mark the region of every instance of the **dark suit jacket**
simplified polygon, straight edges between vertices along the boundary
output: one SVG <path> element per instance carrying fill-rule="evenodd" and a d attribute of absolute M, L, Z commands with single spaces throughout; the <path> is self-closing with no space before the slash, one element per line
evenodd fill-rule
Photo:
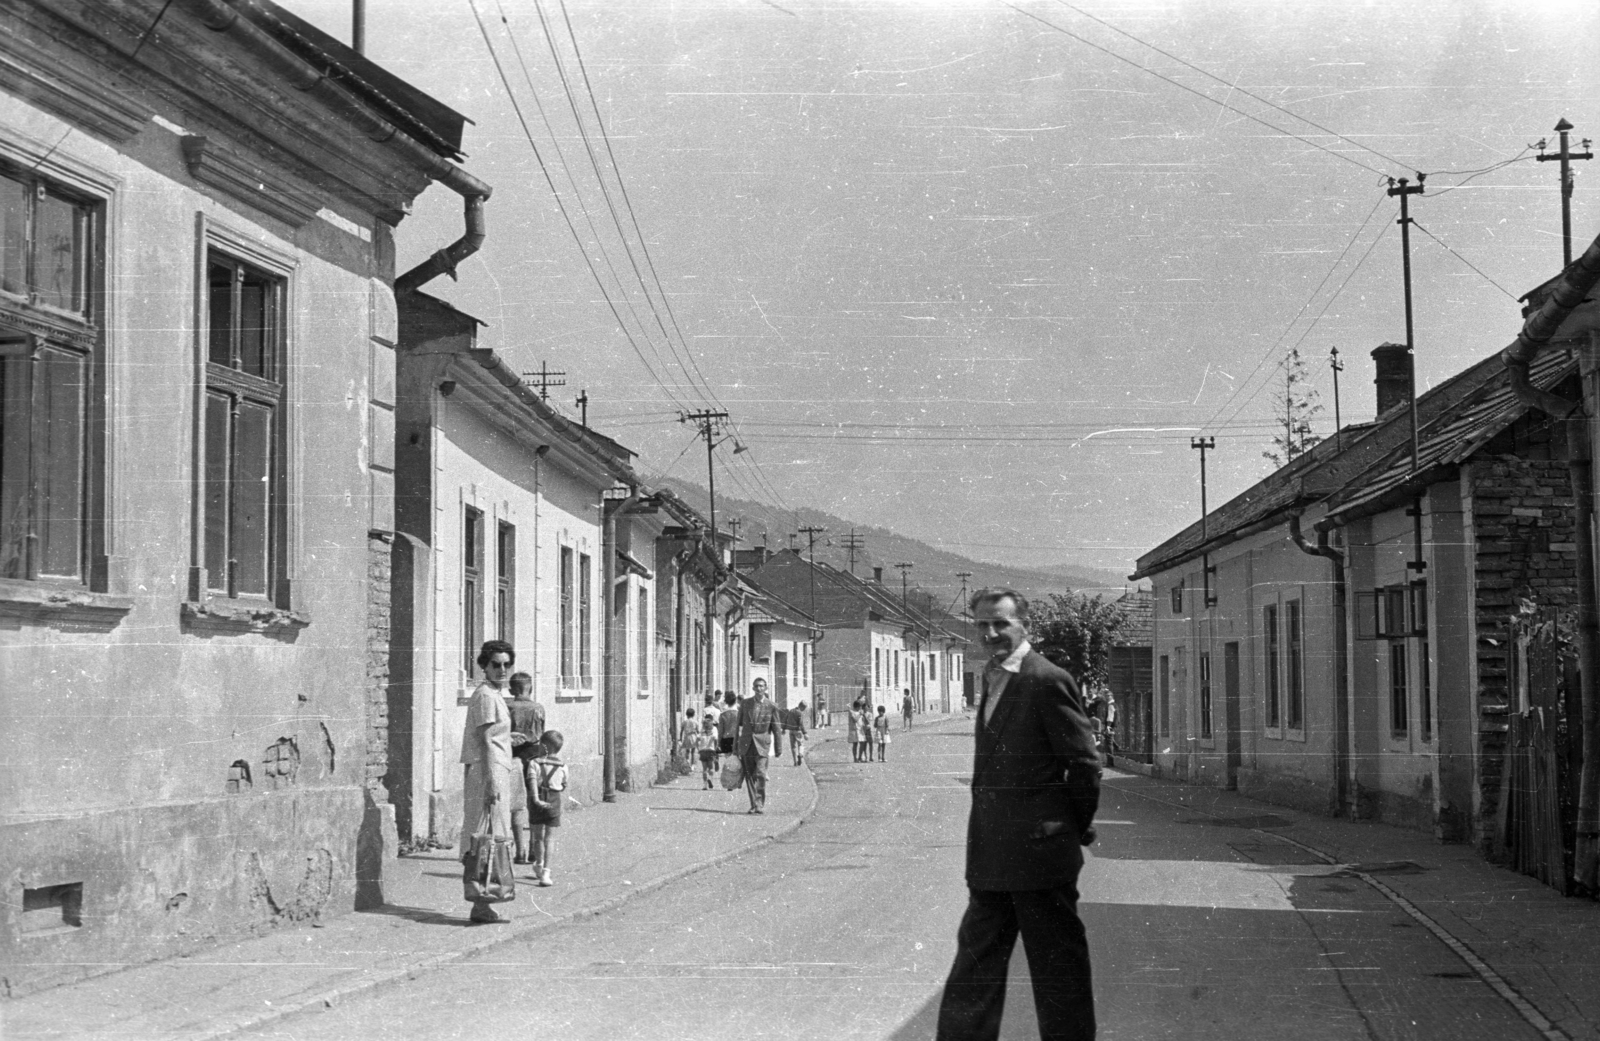
<path fill-rule="evenodd" d="M 1074 883 L 1083 863 L 1081 841 L 1098 807 L 1100 766 L 1089 721 L 1078 686 L 1072 676 L 1032 650 L 1022 659 L 1020 672 L 1011 676 L 987 726 L 979 703 L 967 844 L 966 882 L 972 889 L 1009 891 L 1051 889 Z"/>

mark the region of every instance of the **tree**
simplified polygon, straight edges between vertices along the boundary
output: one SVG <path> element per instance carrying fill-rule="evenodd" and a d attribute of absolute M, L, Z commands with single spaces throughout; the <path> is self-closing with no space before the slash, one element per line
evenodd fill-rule
<path fill-rule="evenodd" d="M 1311 419 L 1323 410 L 1298 348 L 1291 348 L 1280 363 L 1281 382 L 1275 403 L 1275 419 L 1282 432 L 1274 435 L 1271 448 L 1262 454 L 1278 468 L 1308 452 L 1322 439 L 1312 432 Z"/>
<path fill-rule="evenodd" d="M 1109 676 L 1111 648 L 1116 638 L 1128 624 L 1128 618 L 1122 608 L 1098 595 L 1069 594 L 1050 594 L 1047 601 L 1033 605 L 1029 625 L 1030 641 L 1039 652 L 1071 673 L 1084 690 L 1105 684 Z"/>

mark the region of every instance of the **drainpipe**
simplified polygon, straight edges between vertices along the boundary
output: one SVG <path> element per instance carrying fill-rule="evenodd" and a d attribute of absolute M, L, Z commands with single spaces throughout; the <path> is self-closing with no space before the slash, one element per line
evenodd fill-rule
<path fill-rule="evenodd" d="M 675 686 L 674 715 L 680 718 L 685 707 L 688 679 L 686 671 L 685 642 L 687 628 L 685 592 L 683 569 L 692 557 L 693 547 L 680 552 L 673 557 L 674 589 L 674 636 Z M 675 728 L 682 724 L 674 722 Z"/>
<path fill-rule="evenodd" d="M 1578 582 L 1578 645 L 1582 714 L 1582 756 L 1573 876 L 1576 883 L 1591 895 L 1600 889 L 1600 702 L 1597 698 L 1596 666 L 1600 659 L 1600 626 L 1597 622 L 1597 598 L 1594 565 L 1594 511 L 1590 413 L 1595 379 L 1595 339 L 1592 334 L 1588 352 L 1580 351 L 1582 397 L 1575 402 L 1530 386 L 1529 369 L 1539 350 L 1548 343 L 1565 319 L 1600 281 L 1600 241 L 1598 237 L 1578 260 L 1568 267 L 1544 303 L 1528 318 L 1516 339 L 1501 354 L 1517 399 L 1559 421 L 1566 435 L 1569 475 L 1574 497 Z"/>
<path fill-rule="evenodd" d="M 1356 780 L 1353 774 L 1352 725 L 1348 672 L 1348 603 L 1345 553 L 1331 545 L 1329 531 L 1318 528 L 1316 545 L 1309 543 L 1302 531 L 1300 513 L 1290 513 L 1288 524 L 1290 538 L 1302 552 L 1327 559 L 1332 563 L 1335 624 L 1335 688 L 1336 692 L 1335 761 L 1336 799 L 1343 812 L 1353 820 L 1355 816 L 1354 796 Z"/>
<path fill-rule="evenodd" d="M 615 743 L 617 728 L 615 714 L 625 694 L 617 668 L 620 642 L 626 636 L 618 631 L 618 613 L 615 608 L 616 556 L 616 519 L 641 498 L 638 489 L 631 489 L 627 498 L 602 502 L 602 566 L 603 609 L 605 613 L 605 645 L 603 655 L 605 674 L 603 685 L 604 701 L 602 708 L 603 802 L 615 802 L 617 769 Z"/>
<path fill-rule="evenodd" d="M 210 30 L 220 33 L 233 33 L 248 40 L 255 51 L 267 59 L 290 85 L 350 120 L 355 131 L 402 154 L 405 160 L 426 170 L 430 177 L 465 198 L 465 232 L 461 239 L 436 252 L 423 263 L 395 280 L 396 293 L 415 289 L 442 272 L 454 276 L 456 266 L 480 247 L 485 235 L 483 204 L 492 194 L 492 188 L 378 116 L 333 83 L 326 73 L 294 53 L 270 34 L 246 18 L 224 0 L 183 0 L 184 5 Z"/>

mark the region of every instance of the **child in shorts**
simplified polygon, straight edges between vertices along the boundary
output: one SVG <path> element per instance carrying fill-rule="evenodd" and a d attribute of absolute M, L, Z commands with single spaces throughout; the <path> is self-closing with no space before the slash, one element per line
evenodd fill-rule
<path fill-rule="evenodd" d="M 512 698 L 506 702 L 511 718 L 512 732 L 511 741 L 515 767 L 511 798 L 511 809 L 514 846 L 514 864 L 531 864 L 530 827 L 528 813 L 529 765 L 538 753 L 538 740 L 544 729 L 545 712 L 543 706 L 531 698 L 532 678 L 527 672 L 518 672 L 511 676 L 509 683 Z"/>
<path fill-rule="evenodd" d="M 540 887 L 553 885 L 550 867 L 553 850 L 554 829 L 561 825 L 562 807 L 568 779 L 567 768 L 558 755 L 565 741 L 560 731 L 546 730 L 539 740 L 539 754 L 530 765 L 530 778 L 535 780 L 529 787 L 529 808 L 535 881 Z"/>

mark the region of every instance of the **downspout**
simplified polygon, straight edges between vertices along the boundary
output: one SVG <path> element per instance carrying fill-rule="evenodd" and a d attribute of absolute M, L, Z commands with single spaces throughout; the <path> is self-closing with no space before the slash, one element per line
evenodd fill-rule
<path fill-rule="evenodd" d="M 602 710 L 603 802 L 615 802 L 617 769 L 615 743 L 616 726 L 615 713 L 621 698 L 622 677 L 617 674 L 618 645 L 622 635 L 618 633 L 617 612 L 615 608 L 616 556 L 616 518 L 640 499 L 638 489 L 632 489 L 625 499 L 602 502 L 602 582 L 605 617 L 605 644 L 603 655 L 605 675 L 603 684 L 604 700 Z"/>
<path fill-rule="evenodd" d="M 1568 266 L 1544 303 L 1528 318 L 1516 339 L 1501 353 L 1516 399 L 1560 422 L 1566 436 L 1569 476 L 1574 497 L 1578 582 L 1578 649 L 1582 714 L 1582 754 L 1573 874 L 1575 882 L 1591 895 L 1600 889 L 1600 703 L 1597 699 L 1596 665 L 1600 660 L 1600 626 L 1597 622 L 1597 598 L 1594 565 L 1594 514 L 1590 408 L 1589 400 L 1595 372 L 1595 339 L 1592 335 L 1588 352 L 1580 351 L 1582 397 L 1575 402 L 1531 386 L 1529 372 L 1532 361 L 1600 280 L 1600 241 L 1598 237 L 1577 261 Z"/>
<path fill-rule="evenodd" d="M 1351 708 L 1348 687 L 1348 596 L 1344 553 L 1331 545 L 1329 531 L 1318 528 L 1316 545 L 1309 544 L 1302 531 L 1300 513 L 1290 513 L 1288 524 L 1289 537 L 1302 552 L 1327 559 L 1332 563 L 1335 625 L 1335 761 L 1336 797 L 1338 805 L 1345 814 L 1354 819 L 1354 791 Z"/>
<path fill-rule="evenodd" d="M 395 292 L 411 291 L 442 272 L 454 274 L 455 266 L 478 249 L 484 238 L 483 202 L 493 193 L 490 187 L 376 114 L 334 84 L 325 73 L 285 47 L 276 38 L 247 19 L 224 0 L 182 0 L 197 19 L 210 30 L 220 33 L 235 33 L 249 41 L 253 49 L 272 63 L 291 86 L 348 118 L 357 132 L 402 154 L 405 160 L 427 171 L 429 176 L 466 199 L 466 232 L 460 240 L 440 250 L 421 265 L 396 279 Z"/>
<path fill-rule="evenodd" d="M 686 672 L 685 645 L 685 634 L 687 629 L 685 613 L 686 607 L 683 569 L 692 557 L 693 547 L 682 551 L 673 557 L 674 575 L 674 644 L 675 674 L 674 715 L 680 717 L 685 707 L 688 678 Z M 681 725 L 675 722 L 674 727 Z"/>

